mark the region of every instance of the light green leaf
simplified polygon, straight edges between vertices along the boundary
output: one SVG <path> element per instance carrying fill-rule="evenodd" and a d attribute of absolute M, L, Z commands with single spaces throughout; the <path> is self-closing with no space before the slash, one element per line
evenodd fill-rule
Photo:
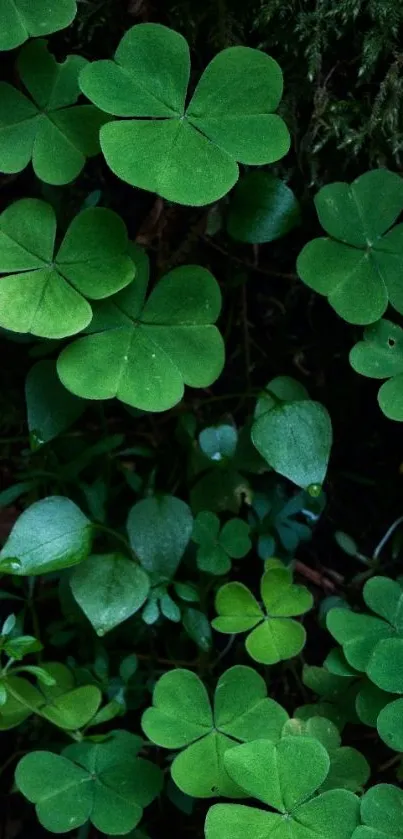
<path fill-rule="evenodd" d="M 0 571 L 18 576 L 37 575 L 59 570 L 82 562 L 90 553 L 92 538 L 92 527 L 89 520 L 70 499 L 59 496 L 51 496 L 33 504 L 19 516 L 0 554 Z"/>
<path fill-rule="evenodd" d="M 377 721 L 377 727 L 379 734 L 382 739 L 389 747 L 398 752 L 403 752 L 403 699 L 399 699 L 390 702 L 381 709 Z"/>
<path fill-rule="evenodd" d="M 257 171 L 248 173 L 240 180 L 233 193 L 229 208 L 227 220 L 227 230 L 233 239 L 253 244 L 271 242 L 285 235 L 300 222 L 300 207 L 291 189 L 279 179 L 264 171 Z"/>
<path fill-rule="evenodd" d="M 114 61 L 99 61 L 85 67 L 80 76 L 80 87 L 88 98 L 106 112 L 115 116 L 134 118 L 111 122 L 101 129 L 101 146 L 107 162 L 114 173 L 132 185 L 155 192 L 171 201 L 198 206 L 215 201 L 227 193 L 237 180 L 239 172 L 237 163 L 262 164 L 276 161 L 287 153 L 289 146 L 288 130 L 281 118 L 272 113 L 278 106 L 282 92 L 282 73 L 276 62 L 264 53 L 245 47 L 231 47 L 218 54 L 206 69 L 187 108 L 185 104 L 190 70 L 189 50 L 186 41 L 177 33 L 161 25 L 145 23 L 135 26 L 126 33 L 117 50 Z"/>
<path fill-rule="evenodd" d="M 224 363 L 224 348 L 222 338 L 214 325 L 219 313 L 221 302 L 220 290 L 214 278 L 206 269 L 196 266 L 183 266 L 170 272 L 161 279 L 140 311 L 138 298 L 133 298 L 131 288 L 107 303 L 97 306 L 93 325 L 95 333 L 80 339 L 63 350 L 57 362 L 58 373 L 64 385 L 79 397 L 94 399 L 109 399 L 115 396 L 131 406 L 150 411 L 164 411 L 181 400 L 185 384 L 194 387 L 207 387 L 219 376 Z"/>
<path fill-rule="evenodd" d="M 76 0 L 0 0 L 0 17 L 2 24 L 0 35 L 0 50 L 8 50 L 13 49 L 23 43 L 31 36 L 38 37 L 58 31 L 68 26 L 73 20 L 77 12 Z"/>
<path fill-rule="evenodd" d="M 90 557 L 75 570 L 70 580 L 70 585 L 75 599 L 91 623 L 98 635 L 102 636 L 137 612 L 146 600 L 150 586 L 147 574 L 134 562 L 119 554 L 109 554 Z"/>
<path fill-rule="evenodd" d="M 92 105 L 76 105 L 80 92 L 78 84 L 79 73 L 87 63 L 85 59 L 75 55 L 68 56 L 60 65 L 48 51 L 46 41 L 35 40 L 26 45 L 19 54 L 17 65 L 21 80 L 30 95 L 30 99 L 8 83 L 0 82 L 0 170 L 8 174 L 19 172 L 31 161 L 36 176 L 48 184 L 59 185 L 69 183 L 77 177 L 83 168 L 87 157 L 95 156 L 100 150 L 99 129 L 109 118 Z"/>
<path fill-rule="evenodd" d="M 357 373 L 373 378 L 388 378 L 387 382 L 382 385 L 378 393 L 378 401 L 382 410 L 388 418 L 403 422 L 403 329 L 385 318 L 364 330 L 363 340 L 357 343 L 350 352 L 350 364 Z"/>
<path fill-rule="evenodd" d="M 385 169 L 378 169 L 366 173 L 355 180 L 352 184 L 336 183 L 323 187 L 316 196 L 315 202 L 320 222 L 331 238 L 316 239 L 306 245 L 298 258 L 297 269 L 302 280 L 311 288 L 328 297 L 329 302 L 338 314 L 350 323 L 367 324 L 375 322 L 384 314 L 389 301 L 396 310 L 403 313 L 403 298 L 400 279 L 400 264 L 403 251 L 403 225 L 388 230 L 403 210 L 403 182 L 401 177 Z"/>
<path fill-rule="evenodd" d="M 9 274 L 2 278 L 0 288 L 0 325 L 9 330 L 49 338 L 61 338 L 69 336 L 85 328 L 92 320 L 92 308 L 86 298 L 99 300 L 112 294 L 130 283 L 135 273 L 134 263 L 128 254 L 128 241 L 126 228 L 119 216 L 105 208 L 88 208 L 73 219 L 59 249 L 55 255 L 56 221 L 54 210 L 49 204 L 37 199 L 22 199 L 9 206 L 0 217 L 0 272 Z"/>
<path fill-rule="evenodd" d="M 193 518 L 190 509 L 186 503 L 172 496 L 156 496 L 142 500 L 132 507 L 128 515 L 127 527 L 130 543 L 133 550 L 144 568 L 151 576 L 153 582 L 170 581 L 175 574 L 191 536 L 193 524 Z"/>
<path fill-rule="evenodd" d="M 62 386 L 57 375 L 55 362 L 44 360 L 36 363 L 28 373 L 25 385 L 25 394 L 28 423 L 32 444 L 35 448 L 55 438 L 72 425 L 82 414 L 87 404 L 73 395 Z"/>
<path fill-rule="evenodd" d="M 60 728 L 68 730 L 75 730 L 87 725 L 94 716 L 98 710 L 102 700 L 102 695 L 98 687 L 94 685 L 85 685 L 68 692 L 54 697 L 52 701 L 48 703 L 40 709 L 42 716 Z"/>
<path fill-rule="evenodd" d="M 158 745 L 167 748 L 185 748 L 174 760 L 172 767 L 172 777 L 179 788 L 188 795 L 205 798 L 217 795 L 237 796 L 242 794 L 238 786 L 228 777 L 223 761 L 225 753 L 237 743 L 262 737 L 278 739 L 287 716 L 286 712 L 275 702 L 267 697 L 267 690 L 264 680 L 251 668 L 236 666 L 226 671 L 220 678 L 216 688 L 213 713 L 203 684 L 193 672 L 176 669 L 161 677 L 154 690 L 153 707 L 146 710 L 142 719 L 142 726 L 147 736 Z"/>
<path fill-rule="evenodd" d="M 374 786 L 365 793 L 361 803 L 361 816 L 362 824 L 353 832 L 353 839 L 400 839 L 403 835 L 403 825 L 401 817 L 403 806 L 403 791 L 397 787 L 390 784 L 380 784 Z"/>

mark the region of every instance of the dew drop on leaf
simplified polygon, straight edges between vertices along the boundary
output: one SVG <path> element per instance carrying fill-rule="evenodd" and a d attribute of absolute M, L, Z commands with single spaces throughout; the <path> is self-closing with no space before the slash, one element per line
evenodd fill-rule
<path fill-rule="evenodd" d="M 307 489 L 308 494 L 312 497 L 315 498 L 319 497 L 321 493 L 322 489 L 322 485 L 317 483 L 315 483 L 310 485 Z"/>
<path fill-rule="evenodd" d="M 97 633 L 98 637 L 103 637 L 105 634 L 105 629 L 101 627 L 97 630 Z"/>

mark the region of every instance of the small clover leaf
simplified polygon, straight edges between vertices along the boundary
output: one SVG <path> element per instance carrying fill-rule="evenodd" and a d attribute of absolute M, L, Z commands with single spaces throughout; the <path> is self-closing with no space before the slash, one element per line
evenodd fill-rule
<path fill-rule="evenodd" d="M 149 411 L 165 411 L 181 400 L 185 384 L 194 387 L 207 387 L 218 377 L 224 365 L 224 348 L 221 336 L 214 324 L 219 315 L 221 300 L 219 287 L 212 275 L 205 269 L 197 266 L 183 266 L 173 270 L 162 278 L 144 304 L 145 286 L 140 292 L 135 282 L 127 289 L 106 303 L 98 304 L 91 327 L 93 333 L 74 342 L 63 350 L 57 362 L 58 373 L 63 384 L 76 395 L 90 399 L 109 399 L 115 397 L 134 407 Z"/>
<path fill-rule="evenodd" d="M 240 519 L 235 518 L 230 520 L 220 529 L 220 520 L 215 514 L 208 511 L 198 513 L 194 523 L 192 538 L 199 546 L 196 557 L 197 567 L 203 571 L 215 575 L 227 574 L 231 567 L 231 559 L 239 559 L 244 557 L 251 549 L 248 524 Z"/>
<path fill-rule="evenodd" d="M 247 806 L 230 804 L 217 804 L 210 808 L 206 821 L 206 839 L 241 839 L 246 835 L 254 839 L 260 836 L 274 836 L 278 839 L 307 839 L 319 836 L 323 839 L 351 839 L 352 832 L 359 822 L 359 799 L 348 790 L 334 789 L 315 795 L 326 779 L 329 770 L 330 762 L 326 749 L 319 741 L 309 737 L 286 736 L 276 745 L 264 739 L 242 745 L 228 751 L 225 756 L 225 764 L 228 772 L 235 782 L 249 795 L 257 798 L 278 812 L 270 812 Z"/>
<path fill-rule="evenodd" d="M 378 169 L 362 175 L 351 184 L 336 183 L 323 187 L 316 196 L 315 202 L 319 220 L 330 237 L 314 239 L 304 247 L 298 258 L 297 269 L 301 278 L 310 288 L 328 297 L 329 302 L 336 312 L 348 322 L 363 325 L 373 323 L 383 316 L 389 301 L 398 312 L 403 313 L 403 299 L 400 267 L 403 251 L 403 225 L 392 226 L 403 209 L 403 181 L 400 176 L 384 169 Z"/>
<path fill-rule="evenodd" d="M 97 556 L 91 556 L 75 570 L 70 580 L 70 585 L 74 598 L 90 621 L 98 635 L 102 636 L 126 620 L 138 611 L 146 599 L 150 586 L 148 575 L 133 561 L 119 554 L 109 554 Z"/>
<path fill-rule="evenodd" d="M 299 653 L 305 644 L 306 637 L 305 628 L 291 617 L 304 614 L 312 607 L 313 597 L 306 587 L 295 585 L 292 580 L 292 574 L 287 568 L 273 567 L 267 570 L 261 579 L 261 595 L 264 606 L 264 610 L 247 587 L 237 582 L 230 582 L 219 589 L 216 599 L 216 608 L 219 616 L 213 620 L 212 625 L 217 631 L 230 634 L 251 631 L 247 637 L 245 645 L 248 653 L 256 661 L 266 664 L 273 664 L 293 657 Z"/>
<path fill-rule="evenodd" d="M 161 747 L 172 749 L 184 749 L 174 759 L 171 769 L 173 779 L 179 788 L 188 795 L 203 798 L 221 795 L 238 797 L 241 793 L 237 784 L 232 782 L 224 767 L 223 759 L 226 752 L 238 743 L 265 737 L 277 741 L 288 715 L 278 703 L 268 697 L 265 681 L 253 669 L 243 666 L 234 666 L 225 672 L 218 681 L 212 710 L 207 692 L 199 678 L 193 672 L 177 669 L 162 676 L 155 687 L 152 707 L 146 710 L 142 719 L 142 726 L 148 738 Z"/>
<path fill-rule="evenodd" d="M 2 24 L 0 32 L 0 50 L 8 50 L 13 49 L 26 41 L 29 37 L 38 37 L 58 31 L 68 26 L 73 20 L 77 12 L 76 0 L 1 0 L 0 7 L 0 16 Z"/>
<path fill-rule="evenodd" d="M 90 521 L 70 499 L 59 496 L 51 496 L 32 504 L 20 515 L 0 553 L 0 572 L 18 576 L 39 575 L 55 571 L 75 565 L 83 561 L 89 554 L 92 542 L 92 526 Z"/>
<path fill-rule="evenodd" d="M 141 740 L 125 731 L 115 731 L 107 739 L 98 743 L 84 742 L 67 747 L 62 756 L 46 751 L 34 751 L 24 757 L 18 764 L 15 777 L 18 788 L 28 800 L 35 804 L 38 820 L 48 830 L 55 833 L 66 833 L 90 821 L 98 831 L 115 835 L 129 833 L 140 821 L 144 807 L 151 803 L 158 794 L 162 785 L 161 771 L 153 764 L 136 756 Z"/>
<path fill-rule="evenodd" d="M 321 792 L 332 789 L 347 789 L 353 792 L 359 791 L 368 781 L 370 774 L 370 768 L 364 756 L 357 750 L 351 747 L 341 745 L 341 738 L 337 726 L 329 720 L 319 716 L 304 720 L 296 718 L 288 720 L 285 724 L 283 731 L 283 736 L 304 736 L 311 737 L 319 741 L 327 750 L 330 760 L 330 765 L 328 775 L 320 788 Z"/>
<path fill-rule="evenodd" d="M 60 246 L 55 253 L 56 221 L 54 210 L 49 204 L 37 199 L 22 199 L 9 206 L 0 217 L 0 273 L 8 273 L 0 282 L 0 326 L 12 331 L 27 333 L 47 338 L 62 338 L 75 334 L 89 325 L 93 314 L 91 306 L 87 299 L 99 300 L 112 294 L 129 284 L 135 275 L 135 265 L 128 253 L 128 243 L 126 227 L 120 217 L 108 209 L 90 208 L 79 213 L 72 221 Z"/>
<path fill-rule="evenodd" d="M 277 63 L 267 55 L 251 48 L 236 46 L 224 50 L 213 59 L 200 79 L 190 103 L 185 105 L 190 72 L 189 46 L 181 35 L 162 25 L 145 23 L 134 26 L 125 34 L 116 52 L 114 61 L 97 61 L 85 67 L 80 76 L 81 89 L 90 100 L 105 112 L 124 119 L 116 120 L 101 128 L 101 146 L 107 163 L 116 175 L 131 184 L 156 193 L 169 200 L 183 204 L 201 206 L 217 200 L 227 193 L 238 179 L 239 171 L 237 162 L 252 165 L 271 163 L 283 157 L 289 149 L 289 134 L 283 120 L 274 113 L 282 96 L 282 73 Z"/>
<path fill-rule="evenodd" d="M 380 784 L 373 787 L 366 792 L 361 801 L 361 815 L 362 825 L 358 826 L 354 832 L 352 839 L 402 839 L 403 833 L 402 811 L 403 807 L 403 791 L 397 787 L 389 784 Z"/>
<path fill-rule="evenodd" d="M 86 158 L 99 154 L 99 129 L 109 118 L 92 105 L 76 105 L 80 92 L 78 81 L 79 73 L 88 62 L 83 58 L 75 55 L 68 56 L 63 64 L 59 64 L 48 51 L 46 41 L 36 40 L 26 45 L 19 54 L 17 65 L 21 80 L 29 94 L 30 98 L 8 83 L 0 82 L 0 171 L 9 174 L 20 172 L 32 161 L 34 171 L 38 178 L 48 184 L 61 185 L 69 183 L 77 177 L 83 168 Z"/>
<path fill-rule="evenodd" d="M 385 577 L 379 576 L 371 578 L 364 586 L 363 594 L 366 605 L 378 616 L 353 612 L 342 608 L 331 609 L 327 616 L 327 627 L 335 639 L 341 644 L 348 663 L 358 671 L 367 673 L 370 679 L 382 690 L 403 693 L 403 590 L 399 583 Z"/>
<path fill-rule="evenodd" d="M 389 379 L 381 387 L 378 393 L 378 402 L 383 412 L 388 418 L 399 421 L 403 421 L 403 329 L 399 326 L 386 319 L 383 319 L 365 329 L 362 341 L 358 342 L 352 349 L 350 353 L 350 363 L 355 371 L 365 376 L 378 379 Z"/>
<path fill-rule="evenodd" d="M 313 495 L 319 495 L 326 473 L 332 442 L 332 428 L 329 414 L 324 406 L 311 400 L 302 385 L 288 377 L 277 377 L 271 381 L 257 402 L 254 423 L 252 427 L 252 441 L 258 452 L 273 469 Z"/>

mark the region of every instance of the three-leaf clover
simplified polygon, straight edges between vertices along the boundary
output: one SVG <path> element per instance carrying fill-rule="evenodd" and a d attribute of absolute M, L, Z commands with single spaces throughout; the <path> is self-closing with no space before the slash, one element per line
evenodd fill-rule
<path fill-rule="evenodd" d="M 251 550 L 251 542 L 249 536 L 249 527 L 247 523 L 237 518 L 230 519 L 220 530 L 220 520 L 215 514 L 208 511 L 204 511 L 199 513 L 195 520 L 192 537 L 193 541 L 199 545 L 196 556 L 197 567 L 201 570 L 216 575 L 224 574 L 231 569 L 231 559 L 241 559 Z"/>
<path fill-rule="evenodd" d="M 149 578 L 145 571 L 134 562 L 119 554 L 92 555 L 75 570 L 70 580 L 70 586 L 75 599 L 100 637 L 104 635 L 137 612 L 146 600 L 150 586 Z"/>
<path fill-rule="evenodd" d="M 71 223 L 59 248 L 55 249 L 56 231 L 56 217 L 52 206 L 40 200 L 27 198 L 13 203 L 0 215 L 0 273 L 8 274 L 0 280 L 0 326 L 9 330 L 49 338 L 63 338 L 79 332 L 90 323 L 93 313 L 88 299 L 99 300 L 116 292 L 130 283 L 135 274 L 135 265 L 128 251 L 129 246 L 126 228 L 120 217 L 110 210 L 101 208 L 88 208 L 77 215 Z"/>
<path fill-rule="evenodd" d="M 31 160 L 35 174 L 44 182 L 55 185 L 62 185 L 70 182 L 78 176 L 84 166 L 86 157 L 94 156 L 100 151 L 99 140 L 99 130 L 108 118 L 93 105 L 76 105 L 80 92 L 78 81 L 79 73 L 87 63 L 86 59 L 72 54 L 60 65 L 48 51 L 46 41 L 36 40 L 26 45 L 19 54 L 17 68 L 22 82 L 29 94 L 29 98 L 7 82 L 0 82 L 0 171 L 9 174 L 22 171 Z"/>
<path fill-rule="evenodd" d="M 225 754 L 225 766 L 231 777 L 248 795 L 256 798 L 277 812 L 262 810 L 248 806 L 232 804 L 217 804 L 210 808 L 206 821 L 206 839 L 242 839 L 245 835 L 253 838 L 274 836 L 278 839 L 310 839 L 319 836 L 323 839 L 350 839 L 355 828 L 359 823 L 359 800 L 352 792 L 342 789 L 333 789 L 314 795 L 324 783 L 330 769 L 330 760 L 326 749 L 318 740 L 308 737 L 286 736 L 277 744 L 262 739 L 236 747 Z"/>
<path fill-rule="evenodd" d="M 362 375 L 378 379 L 389 378 L 380 388 L 378 394 L 378 402 L 384 414 L 391 419 L 403 422 L 403 328 L 385 319 L 364 329 L 363 340 L 357 343 L 350 352 L 350 363 L 354 370 Z"/>
<path fill-rule="evenodd" d="M 0 9 L 1 25 L 0 34 L 0 50 L 10 50 L 25 42 L 30 37 L 38 37 L 55 32 L 68 26 L 73 20 L 77 12 L 76 0 L 1 0 Z"/>
<path fill-rule="evenodd" d="M 98 831 L 112 835 L 129 833 L 140 821 L 144 807 L 151 803 L 158 794 L 162 786 L 162 774 L 156 765 L 136 756 L 142 745 L 142 739 L 125 731 L 115 731 L 104 741 L 97 743 L 87 741 L 69 746 L 59 755 L 46 751 L 34 751 L 22 758 L 17 767 L 15 778 L 18 788 L 28 800 L 35 804 L 38 820 L 48 830 L 55 833 L 66 833 L 90 821 Z"/>
<path fill-rule="evenodd" d="M 145 301 L 147 277 L 142 277 L 110 301 L 98 305 L 95 310 L 90 334 L 72 343 L 63 350 L 57 362 L 58 373 L 63 384 L 76 395 L 90 399 L 109 399 L 115 397 L 134 407 L 149 411 L 163 411 L 173 406 L 182 398 L 185 384 L 194 387 L 207 387 L 218 377 L 224 365 L 224 345 L 220 334 L 214 324 L 220 312 L 221 298 L 219 286 L 208 270 L 198 266 L 183 266 L 173 270 L 162 278 Z"/>
<path fill-rule="evenodd" d="M 21 514 L 14 525 L 10 534 L 0 553 L 0 572 L 12 574 L 17 576 L 38 575 L 55 571 L 75 565 L 83 561 L 89 554 L 92 542 L 92 524 L 73 501 L 67 498 L 59 496 L 50 496 L 42 500 L 34 503 Z"/>
<path fill-rule="evenodd" d="M 212 622 L 213 628 L 220 632 L 231 634 L 245 632 L 252 630 L 246 639 L 245 645 L 248 653 L 256 661 L 266 664 L 272 664 L 291 658 L 299 653 L 305 644 L 306 637 L 305 628 L 291 617 L 304 614 L 311 608 L 313 603 L 312 595 L 305 586 L 300 586 L 293 583 L 291 570 L 275 566 L 268 568 L 261 579 L 261 596 L 264 608 L 260 605 L 251 592 L 244 584 L 237 582 L 230 582 L 220 588 L 216 597 L 216 609 L 219 615 Z"/>
<path fill-rule="evenodd" d="M 403 225 L 392 226 L 403 209 L 403 181 L 400 176 L 383 169 L 368 172 L 358 178 L 350 185 L 340 182 L 323 187 L 316 196 L 315 203 L 320 223 L 329 235 L 312 241 L 305 246 L 298 258 L 297 269 L 301 278 L 310 288 L 328 297 L 329 302 L 338 314 L 350 323 L 366 325 L 376 321 L 384 314 L 389 301 L 398 312 L 403 313 L 403 295 L 401 279 L 401 263 L 403 251 Z"/>
<path fill-rule="evenodd" d="M 257 672 L 246 666 L 234 666 L 225 672 L 218 681 L 214 698 L 214 709 L 212 709 L 206 689 L 196 674 L 190 671 L 177 669 L 163 675 L 157 683 L 153 695 L 153 706 L 145 711 L 142 720 L 143 729 L 149 739 L 158 745 L 170 749 L 182 749 L 173 761 L 171 768 L 172 777 L 179 788 L 188 795 L 205 798 L 220 795 L 235 797 L 242 795 L 238 785 L 231 780 L 224 767 L 223 759 L 226 752 L 239 743 L 263 737 L 277 741 L 281 735 L 282 728 L 288 716 L 285 710 L 275 701 L 267 697 L 266 683 Z"/>
<path fill-rule="evenodd" d="M 355 829 L 352 839 L 401 839 L 403 835 L 402 813 L 403 809 L 403 790 L 391 784 L 379 784 L 369 789 L 361 800 L 361 818 L 362 824 Z"/>
<path fill-rule="evenodd" d="M 281 376 L 272 380 L 257 401 L 251 435 L 253 443 L 259 453 L 275 471 L 317 496 L 320 492 L 326 474 L 332 442 L 332 427 L 330 417 L 325 407 L 320 403 L 311 400 L 305 388 L 290 377 Z"/>
<path fill-rule="evenodd" d="M 341 644 L 348 663 L 358 671 L 367 673 L 370 680 L 382 690 L 403 694 L 403 590 L 399 583 L 386 577 L 378 576 L 368 580 L 363 589 L 363 596 L 366 604 L 376 615 L 358 613 L 342 608 L 332 608 L 327 615 L 327 626 L 333 637 Z"/>
<path fill-rule="evenodd" d="M 132 185 L 154 192 L 169 200 L 189 205 L 203 205 L 217 200 L 227 193 L 238 179 L 239 170 L 236 162 L 252 165 L 271 163 L 283 157 L 289 149 L 289 134 L 283 120 L 274 113 L 282 96 L 282 73 L 277 63 L 264 53 L 250 48 L 237 46 L 223 50 L 211 61 L 200 80 L 190 102 L 186 104 L 190 70 L 189 46 L 181 35 L 162 25 L 146 23 L 134 26 L 125 34 L 116 52 L 114 61 L 97 61 L 83 69 L 80 78 L 80 87 L 87 97 L 105 112 L 120 118 L 102 127 L 100 138 L 105 159 L 114 173 Z"/>

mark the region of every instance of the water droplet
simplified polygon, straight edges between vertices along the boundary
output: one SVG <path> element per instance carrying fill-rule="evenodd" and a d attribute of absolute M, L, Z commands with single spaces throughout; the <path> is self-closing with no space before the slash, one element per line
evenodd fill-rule
<path fill-rule="evenodd" d="M 154 353 L 152 353 L 151 357 L 154 359 L 156 356 L 156 354 Z"/>
<path fill-rule="evenodd" d="M 105 629 L 101 627 L 97 630 L 97 633 L 98 637 L 103 637 L 105 634 Z"/>
<path fill-rule="evenodd" d="M 21 569 L 22 565 L 22 563 L 20 560 L 16 559 L 11 562 L 10 566 L 13 571 L 17 571 Z"/>
<path fill-rule="evenodd" d="M 322 485 L 317 483 L 312 483 L 307 489 L 308 494 L 312 497 L 315 498 L 319 497 L 322 491 Z"/>
<path fill-rule="evenodd" d="M 211 460 L 216 461 L 220 461 L 222 460 L 222 456 L 220 452 L 216 452 L 211 455 Z"/>

